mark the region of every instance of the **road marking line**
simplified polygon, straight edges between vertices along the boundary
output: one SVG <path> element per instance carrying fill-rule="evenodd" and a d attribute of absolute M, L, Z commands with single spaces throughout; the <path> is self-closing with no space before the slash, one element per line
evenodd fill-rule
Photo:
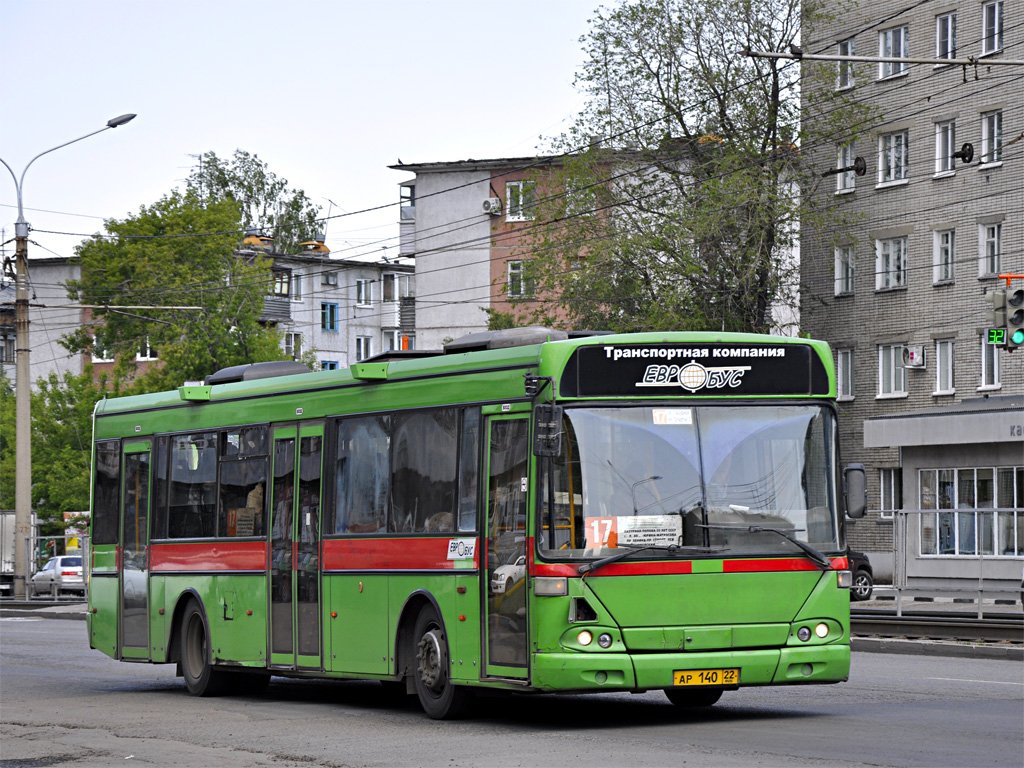
<path fill-rule="evenodd" d="M 959 682 L 966 682 L 986 684 L 1000 684 L 1024 686 L 1024 683 L 1011 681 L 992 681 L 986 680 L 964 679 L 937 677 L 925 678 L 929 680 Z"/>

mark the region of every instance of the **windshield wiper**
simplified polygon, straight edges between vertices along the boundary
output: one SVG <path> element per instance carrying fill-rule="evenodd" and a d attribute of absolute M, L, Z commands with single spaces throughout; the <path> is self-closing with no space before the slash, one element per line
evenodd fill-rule
<path fill-rule="evenodd" d="M 809 544 L 797 538 L 786 530 L 777 528 L 753 525 L 703 524 L 698 524 L 697 527 L 710 529 L 739 531 L 753 533 L 767 532 L 776 534 L 792 543 L 800 549 L 816 564 L 824 570 L 830 570 L 831 562 L 827 556 Z"/>
<path fill-rule="evenodd" d="M 646 551 L 664 551 L 674 555 L 681 551 L 705 553 L 715 551 L 706 547 L 675 545 L 651 545 L 639 546 L 619 545 L 620 551 L 598 560 L 580 565 L 577 570 L 581 575 L 585 575 L 612 563 L 617 562 L 633 554 Z"/>

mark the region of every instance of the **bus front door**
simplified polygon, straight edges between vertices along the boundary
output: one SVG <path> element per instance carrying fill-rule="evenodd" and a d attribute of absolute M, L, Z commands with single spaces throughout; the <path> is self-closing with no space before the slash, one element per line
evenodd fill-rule
<path fill-rule="evenodd" d="M 322 669 L 320 606 L 320 516 L 321 512 L 323 424 L 305 424 L 275 429 L 273 435 L 273 479 L 270 536 L 269 586 L 270 634 L 270 662 L 272 667 L 290 669 Z"/>
<path fill-rule="evenodd" d="M 524 679 L 528 676 L 527 654 L 528 646 L 527 623 L 527 539 L 526 535 L 529 452 L 529 418 L 493 415 L 488 421 L 487 436 L 487 542 L 483 573 L 486 604 L 485 644 L 486 648 L 485 675 L 495 677 Z"/>
<path fill-rule="evenodd" d="M 149 624 L 149 531 L 150 441 L 125 442 L 123 450 L 124 480 L 122 494 L 118 567 L 120 588 L 119 610 L 120 618 L 120 659 L 150 659 Z"/>

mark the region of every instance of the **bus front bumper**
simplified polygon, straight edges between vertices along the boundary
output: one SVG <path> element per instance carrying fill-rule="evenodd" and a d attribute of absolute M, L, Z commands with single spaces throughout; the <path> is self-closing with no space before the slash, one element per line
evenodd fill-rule
<path fill-rule="evenodd" d="M 626 653 L 536 653 L 532 659 L 532 688 L 546 691 L 587 690 L 639 690 L 673 688 L 673 673 L 678 671 L 740 668 L 739 687 L 777 684 L 842 682 L 848 679 L 850 664 L 850 646 L 846 644 L 754 650 L 727 650 L 710 652 L 630 654 Z"/>

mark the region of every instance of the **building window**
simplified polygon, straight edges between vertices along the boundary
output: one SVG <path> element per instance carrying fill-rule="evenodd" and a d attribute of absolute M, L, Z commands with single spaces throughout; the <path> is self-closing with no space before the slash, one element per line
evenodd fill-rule
<path fill-rule="evenodd" d="M 955 159 L 952 154 L 956 151 L 955 121 L 949 121 L 935 123 L 935 174 L 955 172 Z"/>
<path fill-rule="evenodd" d="M 837 395 L 837 400 L 850 400 L 854 399 L 854 383 L 853 350 L 848 348 L 844 349 L 840 348 L 836 352 L 837 380 L 837 386 L 838 390 Z"/>
<path fill-rule="evenodd" d="M 136 358 L 139 361 L 154 361 L 158 359 L 157 351 L 151 346 L 149 338 L 147 336 L 141 343 Z"/>
<path fill-rule="evenodd" d="M 290 287 L 291 291 L 291 297 L 293 301 L 300 302 L 302 299 L 302 273 L 293 272 L 291 278 L 291 283 Z"/>
<path fill-rule="evenodd" d="M 272 296 L 286 298 L 290 295 L 291 275 L 290 271 L 284 270 L 272 270 Z"/>
<path fill-rule="evenodd" d="M 971 556 L 984 555 L 1018 557 L 1024 553 L 1021 543 L 1024 539 L 1024 466 L 998 467 L 936 468 L 919 470 L 919 506 L 922 511 L 920 525 L 920 554 L 924 556 Z"/>
<path fill-rule="evenodd" d="M 335 370 L 339 369 L 339 365 L 338 361 L 334 360 L 320 360 L 320 366 L 321 370 Z"/>
<path fill-rule="evenodd" d="M 532 282 L 528 275 L 525 263 L 520 260 L 514 260 L 507 263 L 507 296 L 510 298 L 523 298 L 533 296 L 533 287 Z"/>
<path fill-rule="evenodd" d="M 951 59 L 956 57 L 957 43 L 957 15 L 955 11 L 936 17 L 936 58 L 945 59 Z"/>
<path fill-rule="evenodd" d="M 321 303 L 321 327 L 323 331 L 336 332 L 339 330 L 339 305 L 336 303 L 326 303 Z"/>
<path fill-rule="evenodd" d="M 1001 110 L 982 113 L 981 148 L 981 155 L 980 159 L 982 164 L 1002 162 L 1003 156 L 1003 142 L 1002 119 L 1003 115 Z"/>
<path fill-rule="evenodd" d="M 850 295 L 854 293 L 854 248 L 850 245 L 835 248 L 835 282 L 834 291 L 836 296 L 845 295 Z"/>
<path fill-rule="evenodd" d="M 535 218 L 535 181 L 521 181 L 506 182 L 507 221 L 527 221 Z"/>
<path fill-rule="evenodd" d="M 953 282 L 954 278 L 955 250 L 955 230 L 933 231 L 933 283 L 937 284 Z"/>
<path fill-rule="evenodd" d="M 839 61 L 837 64 L 837 75 L 836 86 L 838 90 L 846 89 L 854 87 L 854 62 L 846 61 Z M 839 56 L 855 56 L 855 40 L 852 38 L 838 42 L 838 48 L 837 52 Z"/>
<path fill-rule="evenodd" d="M 884 290 L 906 287 L 907 262 L 907 236 L 876 240 L 876 290 Z"/>
<path fill-rule="evenodd" d="M 5 336 L 0 339 L 0 363 L 15 363 L 15 336 Z M 109 360 L 97 359 L 96 354 L 108 354 L 104 350 L 97 348 L 94 344 L 93 351 L 93 360 L 96 362 L 109 362 Z"/>
<path fill-rule="evenodd" d="M 337 286 L 338 282 L 338 273 L 335 271 L 327 271 L 322 273 L 321 278 L 321 285 L 326 286 Z"/>
<path fill-rule="evenodd" d="M 372 280 L 368 279 L 356 279 L 355 283 L 356 289 L 356 306 L 368 307 L 372 305 Z"/>
<path fill-rule="evenodd" d="M 905 370 L 903 366 L 903 351 L 904 347 L 901 343 L 893 345 L 879 345 L 878 350 L 879 365 L 878 370 L 878 397 L 884 397 L 905 396 L 907 393 L 905 387 Z"/>
<path fill-rule="evenodd" d="M 909 176 L 909 166 L 908 159 L 909 131 L 902 131 L 880 135 L 879 143 L 878 182 L 882 184 L 892 182 L 906 180 Z"/>
<path fill-rule="evenodd" d="M 999 347 L 988 343 L 985 333 L 981 337 L 981 377 L 979 389 L 997 389 L 1001 388 Z"/>
<path fill-rule="evenodd" d="M 1001 269 L 1001 245 L 1002 223 L 979 224 L 979 276 L 990 276 L 998 274 Z"/>
<path fill-rule="evenodd" d="M 403 351 L 415 349 L 415 336 L 401 330 L 388 330 L 383 332 L 383 348 L 387 351 Z"/>
<path fill-rule="evenodd" d="M 887 519 L 893 517 L 894 512 L 902 509 L 902 468 L 883 468 L 879 470 L 880 480 L 880 516 Z"/>
<path fill-rule="evenodd" d="M 909 26 L 900 26 L 881 31 L 879 35 L 879 56 L 885 58 L 906 58 L 909 54 Z M 885 78 L 906 73 L 908 69 L 905 62 L 884 61 L 879 63 L 879 79 Z"/>
<path fill-rule="evenodd" d="M 954 353 L 954 341 L 949 339 L 935 341 L 936 379 L 934 395 L 946 395 L 955 393 L 954 366 L 955 362 Z"/>
<path fill-rule="evenodd" d="M 1001 50 L 1003 46 L 1003 0 L 997 0 L 983 4 L 982 54 L 988 54 Z"/>
<path fill-rule="evenodd" d="M 356 361 L 362 361 L 372 356 L 372 336 L 357 336 L 355 340 L 356 342 Z"/>
<path fill-rule="evenodd" d="M 93 362 L 102 363 L 109 363 L 115 361 L 114 354 L 103 345 L 98 336 L 93 338 L 91 358 Z M 8 338 L 10 345 L 10 357 L 5 359 L 11 362 L 15 362 L 14 351 L 15 338 Z"/>
<path fill-rule="evenodd" d="M 288 356 L 295 360 L 299 359 L 302 354 L 302 333 L 296 333 L 288 332 L 284 334 L 283 345 L 284 353 Z"/>
<path fill-rule="evenodd" d="M 854 190 L 856 177 L 854 170 L 846 170 L 837 174 L 836 179 L 836 193 L 846 193 Z M 837 153 L 837 168 L 851 168 L 854 164 L 854 154 L 852 144 L 839 145 Z"/>
<path fill-rule="evenodd" d="M 382 277 L 382 302 L 393 302 L 398 301 L 402 298 L 411 295 L 410 286 L 410 276 L 406 274 L 394 273 L 385 273 Z"/>

